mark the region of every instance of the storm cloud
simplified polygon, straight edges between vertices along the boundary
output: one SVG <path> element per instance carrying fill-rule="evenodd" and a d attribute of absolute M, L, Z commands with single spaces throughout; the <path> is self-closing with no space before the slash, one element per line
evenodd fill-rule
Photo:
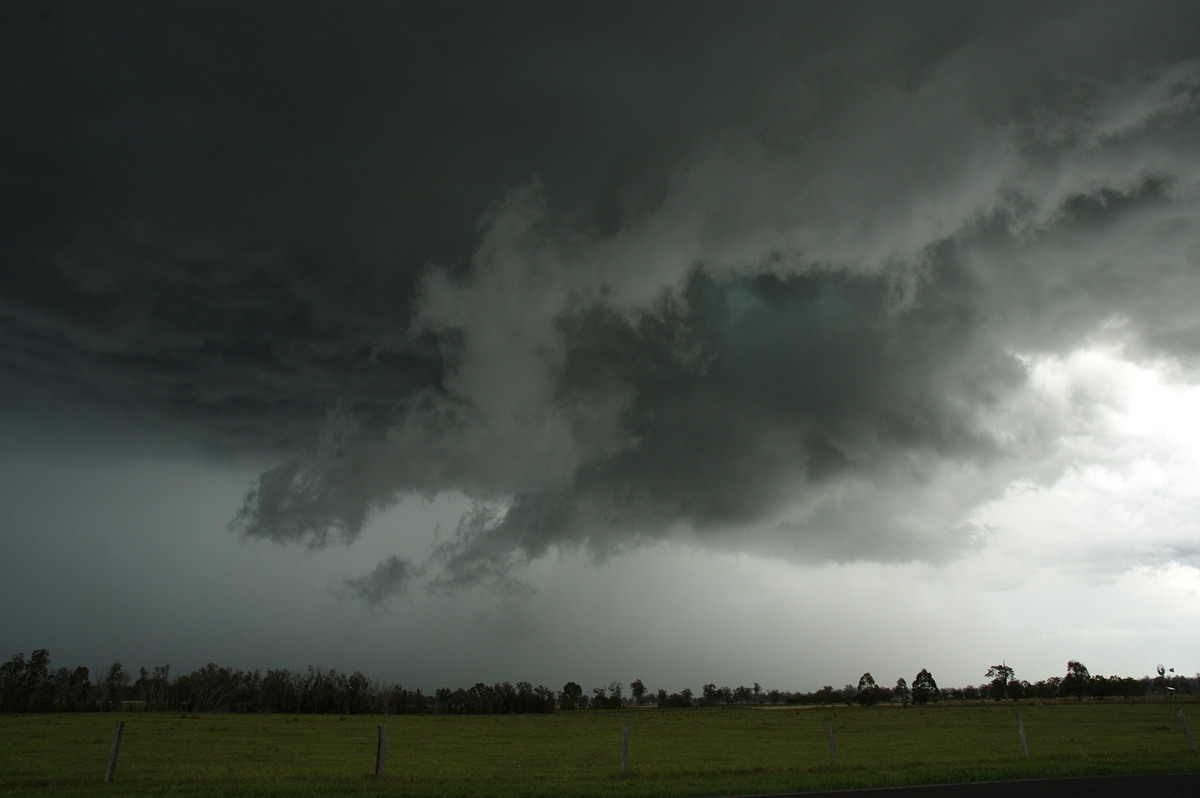
<path fill-rule="evenodd" d="M 211 4 L 191 9 L 34 3 L 7 9 L 5 93 L 23 121 L 4 133 L 13 164 L 2 283 L 3 381 L 28 410 L 96 399 L 226 457 L 250 452 L 276 461 L 255 480 L 233 525 L 243 535 L 318 548 L 355 541 L 371 518 L 409 496 L 463 495 L 475 505 L 419 566 L 395 557 L 345 587 L 378 607 L 424 574 L 437 591 L 481 584 L 512 588 L 520 567 L 566 549 L 601 558 L 667 540 L 807 562 L 944 562 L 983 545 L 991 531 L 974 514 L 1016 482 L 1051 483 L 1085 455 L 1075 446 L 1081 425 L 1100 424 L 1107 396 L 1075 390 L 1069 407 L 1034 378 L 1038 362 L 1100 345 L 1196 374 L 1200 285 L 1200 19 L 1189 3 L 813 4 L 798 3 L 362 4 Z"/>

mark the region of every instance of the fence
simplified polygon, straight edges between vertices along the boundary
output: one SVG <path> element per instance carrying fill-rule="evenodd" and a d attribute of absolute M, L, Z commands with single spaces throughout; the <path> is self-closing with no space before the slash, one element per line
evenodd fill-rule
<path fill-rule="evenodd" d="M 631 736 L 629 723 L 623 723 L 620 728 L 619 745 L 619 757 L 614 756 L 613 761 L 619 763 L 618 775 L 624 778 L 632 774 L 637 752 L 635 747 L 631 759 Z M 103 779 L 105 783 L 114 781 L 127 721 L 117 720 L 115 725 Z M 381 779 L 386 778 L 388 747 L 387 725 L 380 723 L 376 727 L 374 776 Z M 1013 757 L 1019 750 L 1021 758 L 1028 760 L 1030 756 L 1030 746 L 1026 734 L 1026 724 L 1020 711 L 1015 710 L 1012 718 L 1013 742 Z M 828 768 L 838 769 L 838 744 L 839 724 L 836 715 L 824 718 L 824 733 L 828 746 Z M 858 720 L 871 717 L 870 713 L 911 712 L 916 716 L 926 712 L 964 712 L 962 708 L 903 710 L 889 708 L 873 710 L 848 711 L 845 718 Z M 1174 716 L 1187 748 L 1193 755 L 1198 751 L 1182 708 L 1175 708 Z M 849 723 L 848 726 L 858 749 L 871 746 L 870 734 L 865 734 L 862 723 Z M 710 712 L 718 716 L 734 712 L 721 710 L 682 710 L 683 713 L 696 712 L 698 718 Z M 894 747 L 896 740 L 882 741 L 888 736 L 875 730 L 878 746 Z M 788 710 L 742 710 L 748 713 L 760 713 L 764 718 L 774 714 L 784 714 Z M 661 710 L 635 710 L 627 714 L 650 718 Z M 652 725 L 643 726 L 642 741 L 653 743 Z M 819 710 L 794 711 L 795 715 L 819 715 Z M 1061 735 L 1064 727 L 1060 725 L 1053 733 Z M 996 719 L 994 712 L 987 715 L 989 721 Z M 993 735 L 987 739 L 990 745 L 996 741 Z M 614 734 L 614 749 L 619 744 Z M 1044 727 L 1033 731 L 1047 731 Z M 460 719 L 461 724 L 471 722 Z M 210 730 L 216 730 L 215 724 Z"/>

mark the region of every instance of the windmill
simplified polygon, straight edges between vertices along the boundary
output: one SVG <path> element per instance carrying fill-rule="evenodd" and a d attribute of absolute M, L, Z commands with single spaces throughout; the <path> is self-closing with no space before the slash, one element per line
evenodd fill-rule
<path fill-rule="evenodd" d="M 1164 696 L 1169 698 L 1170 694 L 1175 692 L 1176 688 L 1166 685 L 1166 672 L 1175 673 L 1175 668 L 1166 669 L 1161 663 L 1157 667 L 1158 675 L 1163 687 Z"/>

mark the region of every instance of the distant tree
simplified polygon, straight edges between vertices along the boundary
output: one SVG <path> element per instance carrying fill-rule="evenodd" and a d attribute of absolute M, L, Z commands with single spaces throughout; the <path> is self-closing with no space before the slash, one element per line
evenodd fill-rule
<path fill-rule="evenodd" d="M 38 649 L 33 651 L 26 666 L 25 681 L 25 688 L 27 704 L 25 708 L 29 711 L 44 712 L 50 710 L 53 697 L 53 688 L 51 680 L 50 663 L 50 657 L 48 649 Z"/>
<path fill-rule="evenodd" d="M 560 706 L 562 710 L 570 710 L 578 708 L 583 691 L 580 685 L 572 681 L 564 685 L 561 695 Z"/>
<path fill-rule="evenodd" d="M 24 652 L 13 654 L 9 661 L 0 666 L 0 712 L 8 713 L 24 711 L 27 699 L 25 684 L 26 661 Z"/>
<path fill-rule="evenodd" d="M 720 702 L 720 691 L 714 683 L 703 684 L 702 690 L 703 700 L 705 705 L 714 706 Z"/>
<path fill-rule="evenodd" d="M 1009 698 L 1009 683 L 1013 678 L 1014 670 L 1003 662 L 999 665 L 990 666 L 985 675 L 990 679 L 990 696 L 997 701 Z"/>
<path fill-rule="evenodd" d="M 351 714 L 367 714 L 370 710 L 370 701 L 371 685 L 367 677 L 359 671 L 355 671 L 347 680 L 346 703 L 347 712 Z"/>
<path fill-rule="evenodd" d="M 88 668 L 84 666 L 76 666 L 72 671 L 65 668 L 59 670 L 65 675 L 60 685 L 61 696 L 60 707 L 72 711 L 87 711 L 94 709 L 93 692 Z"/>
<path fill-rule="evenodd" d="M 872 675 L 868 671 L 861 676 L 857 686 L 856 695 L 856 699 L 859 704 L 863 706 L 871 706 L 878 702 L 879 698 L 879 689 Z"/>
<path fill-rule="evenodd" d="M 666 690 L 660 689 L 657 694 L 659 708 L 688 708 L 692 707 L 692 699 L 693 695 L 691 689 L 685 689 L 678 693 L 667 694 Z"/>
<path fill-rule="evenodd" d="M 630 685 L 630 692 L 633 699 L 637 705 L 641 705 L 647 690 L 641 679 L 640 678 L 633 681 Z"/>
<path fill-rule="evenodd" d="M 911 693 L 906 681 L 903 677 L 899 677 L 893 690 L 893 692 L 895 699 L 901 702 L 906 703 L 911 699 Z"/>
<path fill-rule="evenodd" d="M 106 711 L 120 710 L 130 678 L 123 668 L 120 662 L 114 662 L 106 670 L 100 682 L 100 688 L 103 706 Z"/>
<path fill-rule="evenodd" d="M 914 679 L 911 690 L 912 699 L 914 704 L 922 705 L 938 699 L 940 692 L 935 680 L 927 669 L 922 669 Z"/>
<path fill-rule="evenodd" d="M 161 711 L 167 709 L 169 700 L 169 666 L 155 666 L 149 674 L 144 667 L 140 669 L 140 678 L 137 683 L 141 693 L 141 697 L 145 702 L 145 711 Z"/>
<path fill-rule="evenodd" d="M 263 711 L 270 712 L 299 712 L 300 698 L 296 677 L 287 669 L 269 669 L 262 681 L 262 693 Z"/>
<path fill-rule="evenodd" d="M 1053 676 L 1030 685 L 1025 695 L 1030 698 L 1047 699 L 1059 697 L 1062 693 L 1062 686 L 1063 678 L 1058 676 Z"/>
<path fill-rule="evenodd" d="M 1088 668 L 1078 661 L 1072 660 L 1067 663 L 1067 672 L 1061 683 L 1061 690 L 1064 695 L 1075 695 L 1080 702 L 1089 689 L 1091 678 Z"/>
<path fill-rule="evenodd" d="M 612 681 L 609 686 L 609 694 L 610 692 L 609 703 L 610 707 L 614 705 L 618 708 L 622 705 L 623 689 L 623 684 L 618 681 Z"/>
<path fill-rule="evenodd" d="M 609 696 L 605 695 L 606 691 L 604 687 L 593 688 L 593 697 L 590 703 L 590 708 L 595 709 L 619 709 L 621 705 L 620 687 L 619 683 L 614 682 L 615 691 Z"/>

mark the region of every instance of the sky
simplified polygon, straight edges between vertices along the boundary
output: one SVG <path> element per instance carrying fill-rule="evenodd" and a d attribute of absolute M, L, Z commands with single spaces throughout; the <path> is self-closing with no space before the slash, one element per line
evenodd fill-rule
<path fill-rule="evenodd" d="M 1193 2 L 262 2 L 27 2 L 0 6 L 0 158 L 0 657 L 47 647 L 56 666 L 292 668 L 329 667 L 423 690 L 507 681 L 594 687 L 641 678 L 650 690 L 747 685 L 806 692 L 872 675 L 883 685 L 927 667 L 942 686 L 977 684 L 1002 660 L 1030 682 L 1061 674 L 1072 659 L 1105 676 L 1200 671 L 1200 76 L 1200 11 Z"/>

